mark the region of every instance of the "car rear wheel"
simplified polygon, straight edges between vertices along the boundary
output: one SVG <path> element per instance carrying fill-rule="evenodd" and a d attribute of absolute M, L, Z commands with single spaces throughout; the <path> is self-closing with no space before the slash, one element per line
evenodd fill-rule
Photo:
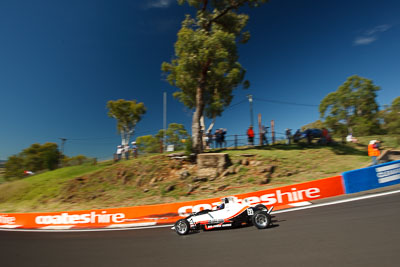
<path fill-rule="evenodd" d="M 180 235 L 186 235 L 190 230 L 190 226 L 189 222 L 185 219 L 181 219 L 177 221 L 174 226 L 175 228 L 176 233 Z"/>
<path fill-rule="evenodd" d="M 256 211 L 252 218 L 253 225 L 259 229 L 264 229 L 268 227 L 270 225 L 271 221 L 271 215 L 264 211 L 258 210 L 260 211 Z"/>

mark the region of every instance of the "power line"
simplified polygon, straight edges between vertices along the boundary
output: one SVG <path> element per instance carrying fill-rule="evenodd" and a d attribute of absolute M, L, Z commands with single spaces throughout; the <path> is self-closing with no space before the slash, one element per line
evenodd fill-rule
<path fill-rule="evenodd" d="M 247 99 L 245 99 L 243 100 L 231 105 L 224 110 L 227 110 L 232 109 L 234 107 L 240 104 L 247 102 Z"/>
<path fill-rule="evenodd" d="M 319 105 L 309 104 L 299 103 L 293 102 L 289 102 L 276 100 L 268 99 L 264 99 L 256 97 L 252 98 L 255 100 L 266 102 L 274 103 L 278 104 L 293 105 L 300 106 L 315 107 L 319 107 Z"/>
<path fill-rule="evenodd" d="M 73 141 L 77 141 L 94 140 L 110 139 L 114 139 L 117 137 L 115 136 L 111 136 L 107 137 L 96 137 L 90 138 L 92 137 L 75 138 L 68 138 L 68 140 Z M 134 134 L 136 135 L 148 133 L 155 132 L 158 130 L 144 130 L 146 131 L 141 131 Z"/>

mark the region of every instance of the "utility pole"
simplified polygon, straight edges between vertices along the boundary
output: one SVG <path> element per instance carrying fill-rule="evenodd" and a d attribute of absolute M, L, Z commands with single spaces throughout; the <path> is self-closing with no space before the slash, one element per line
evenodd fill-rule
<path fill-rule="evenodd" d="M 60 149 L 62 154 L 64 154 L 64 149 L 65 143 L 67 140 L 67 138 L 59 138 L 61 141 L 61 148 Z"/>
<path fill-rule="evenodd" d="M 263 144 L 263 135 L 264 135 L 261 122 L 262 122 L 262 118 L 261 114 L 258 114 L 258 118 L 259 132 L 259 138 L 260 146 L 264 145 Z"/>
<path fill-rule="evenodd" d="M 60 148 L 61 152 L 59 156 L 59 167 L 60 167 L 64 166 L 62 164 L 62 160 L 64 156 L 64 149 L 65 143 L 67 140 L 67 138 L 58 138 L 62 141 L 61 142 Z"/>
<path fill-rule="evenodd" d="M 163 117 L 163 129 L 164 127 L 163 136 L 163 152 L 167 151 L 166 150 L 166 136 L 167 118 L 167 96 L 166 92 L 164 92 L 163 99 Z"/>
<path fill-rule="evenodd" d="M 275 125 L 274 120 L 271 120 L 271 126 L 272 140 L 272 144 L 275 144 Z"/>
<path fill-rule="evenodd" d="M 250 126 L 253 126 L 254 125 L 253 118 L 253 104 L 252 106 L 253 100 L 253 96 L 251 95 L 247 95 L 248 101 L 249 99 L 250 111 Z"/>

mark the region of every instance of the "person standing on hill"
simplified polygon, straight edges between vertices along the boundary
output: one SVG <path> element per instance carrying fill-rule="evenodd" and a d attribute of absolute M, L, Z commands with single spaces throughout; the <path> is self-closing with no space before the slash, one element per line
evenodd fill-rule
<path fill-rule="evenodd" d="M 213 135 L 211 130 L 208 130 L 207 134 L 206 135 L 206 147 L 207 149 L 211 149 L 212 147 L 213 139 Z"/>
<path fill-rule="evenodd" d="M 123 149 L 123 152 L 126 160 L 129 160 L 129 156 L 130 150 L 129 144 L 126 144 Z"/>
<path fill-rule="evenodd" d="M 220 135 L 221 133 L 221 144 L 225 149 L 227 146 L 225 139 L 225 136 L 227 132 L 227 130 L 223 128 L 219 129 L 221 130 Z"/>
<path fill-rule="evenodd" d="M 322 127 L 322 140 L 321 138 L 322 142 L 322 145 L 326 145 L 327 144 L 328 134 L 329 134 L 328 130 L 324 127 L 323 129 Z"/>
<path fill-rule="evenodd" d="M 222 137 L 221 133 L 222 134 L 220 129 L 217 129 L 215 132 L 215 136 L 216 148 L 222 148 Z"/>
<path fill-rule="evenodd" d="M 262 133 L 261 131 L 262 139 L 262 145 L 267 144 L 265 145 L 269 145 L 267 136 L 268 132 L 268 128 L 270 127 L 264 126 L 261 127 Z"/>
<path fill-rule="evenodd" d="M 368 146 L 368 155 L 371 157 L 372 161 L 372 165 L 376 165 L 378 164 L 377 157 L 380 156 L 379 145 L 379 141 L 377 140 L 371 140 Z"/>
<path fill-rule="evenodd" d="M 122 145 L 118 145 L 117 148 L 117 153 L 116 151 L 117 157 L 117 161 L 120 161 L 122 157 L 123 149 Z"/>
<path fill-rule="evenodd" d="M 286 138 L 286 144 L 289 145 L 291 144 L 291 129 L 289 129 L 287 128 L 285 132 Z"/>
<path fill-rule="evenodd" d="M 254 127 L 250 126 L 247 131 L 248 140 L 248 144 L 253 146 L 254 144 L 254 138 L 255 134 L 254 133 L 253 128 Z"/>
<path fill-rule="evenodd" d="M 130 144 L 132 144 L 132 156 L 135 158 L 137 158 L 138 154 L 136 142 L 134 141 Z"/>

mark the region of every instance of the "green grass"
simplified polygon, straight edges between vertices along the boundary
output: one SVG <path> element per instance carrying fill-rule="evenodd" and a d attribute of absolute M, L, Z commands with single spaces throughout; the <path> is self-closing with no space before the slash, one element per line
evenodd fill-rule
<path fill-rule="evenodd" d="M 96 165 L 85 165 L 69 167 L 59 169 L 32 176 L 21 180 L 0 184 L 0 210 L 8 211 L 12 211 L 21 207 L 34 208 L 39 206 L 59 196 L 62 186 L 68 181 L 76 177 L 94 172 L 110 164 L 108 163 L 103 163 Z"/>
<path fill-rule="evenodd" d="M 359 138 L 359 143 L 355 144 L 329 146 L 279 145 L 257 148 L 242 148 L 235 150 L 230 150 L 221 151 L 228 153 L 235 167 L 240 166 L 238 173 L 229 175 L 205 182 L 192 182 L 196 167 L 188 163 L 183 164 L 177 161 L 173 161 L 162 155 L 149 155 L 114 164 L 110 161 L 99 163 L 94 166 L 89 164 L 64 168 L 35 175 L 18 181 L 6 182 L 0 175 L 0 212 L 24 212 L 74 210 L 130 206 L 192 200 L 238 193 L 243 193 L 334 176 L 346 171 L 366 166 L 371 161 L 367 154 L 367 145 L 370 139 L 384 140 L 384 147 L 398 148 L 400 144 L 399 136 L 373 136 Z M 268 184 L 264 184 L 266 177 L 265 173 L 260 172 L 260 168 L 271 165 L 275 166 L 275 170 L 268 180 Z M 245 158 L 242 154 L 254 154 L 249 159 L 251 164 L 246 167 L 237 163 Z M 178 173 L 184 169 L 192 174 L 185 180 L 181 180 Z M 197 189 L 188 195 L 189 185 L 198 185 Z M 169 185 L 174 185 L 174 190 L 167 191 Z M 253 162 L 258 162 L 258 166 L 253 166 Z M 223 192 L 217 189 L 224 188 Z"/>

